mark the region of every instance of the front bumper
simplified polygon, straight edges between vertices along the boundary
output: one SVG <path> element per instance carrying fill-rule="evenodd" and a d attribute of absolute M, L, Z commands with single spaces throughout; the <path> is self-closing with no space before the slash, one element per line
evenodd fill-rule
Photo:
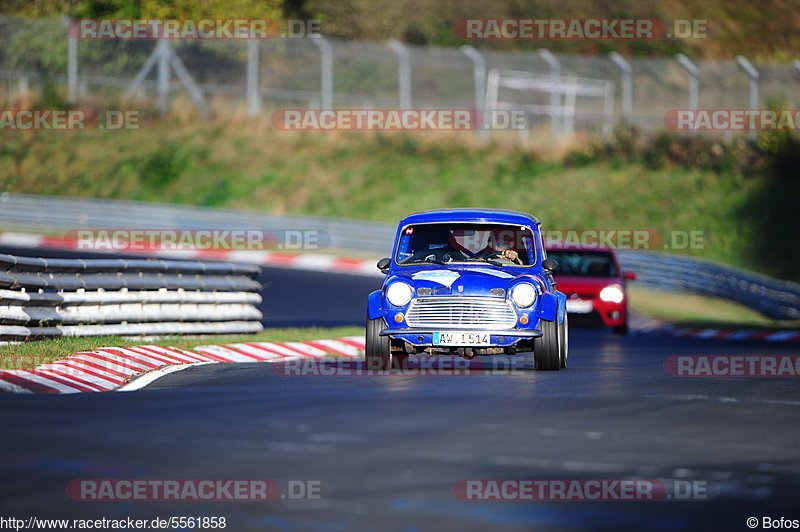
<path fill-rule="evenodd" d="M 590 300 L 592 304 L 592 310 L 589 314 L 595 314 L 601 318 L 605 326 L 612 327 L 624 325 L 627 321 L 627 305 L 626 301 L 618 303 L 604 301 L 598 298 Z M 582 315 L 578 312 L 577 316 Z"/>
<path fill-rule="evenodd" d="M 459 328 L 445 328 L 433 330 L 425 328 L 388 328 L 380 332 L 381 336 L 389 336 L 395 340 L 400 340 L 415 346 L 433 346 L 432 337 L 434 332 L 463 332 L 467 329 Z M 542 331 L 537 329 L 507 329 L 503 330 L 483 330 L 477 331 L 490 334 L 490 345 L 481 347 L 507 347 L 516 345 L 520 340 L 528 340 L 542 336 Z"/>

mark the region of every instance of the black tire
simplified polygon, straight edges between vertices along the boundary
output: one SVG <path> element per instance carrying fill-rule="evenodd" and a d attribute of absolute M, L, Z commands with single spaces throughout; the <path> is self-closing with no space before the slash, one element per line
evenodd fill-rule
<path fill-rule="evenodd" d="M 567 314 L 565 312 L 563 323 L 559 326 L 560 338 L 559 336 L 560 350 L 560 366 L 562 369 L 567 368 L 568 362 L 568 338 L 569 334 Z"/>
<path fill-rule="evenodd" d="M 365 365 L 367 370 L 385 370 L 389 368 L 391 356 L 390 347 L 390 338 L 387 336 L 380 336 L 380 332 L 386 327 L 385 322 L 383 318 L 371 319 L 367 318 L 366 327 L 365 360 Z"/>
<path fill-rule="evenodd" d="M 542 336 L 534 339 L 534 358 L 536 370 L 555 371 L 561 369 L 561 351 L 560 347 L 558 325 L 556 321 L 552 322 L 541 320 Z"/>
<path fill-rule="evenodd" d="M 613 327 L 612 330 L 614 334 L 621 335 L 627 335 L 629 331 L 629 327 L 627 321 L 622 325 Z"/>

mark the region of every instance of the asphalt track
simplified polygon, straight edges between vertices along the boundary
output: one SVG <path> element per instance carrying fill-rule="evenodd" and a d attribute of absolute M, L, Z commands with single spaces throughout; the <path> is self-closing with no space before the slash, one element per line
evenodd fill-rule
<path fill-rule="evenodd" d="M 226 516 L 229 530 L 335 531 L 344 530 L 661 530 L 746 531 L 748 517 L 800 519 L 800 444 L 800 397 L 796 378 L 674 378 L 665 371 L 663 364 L 670 355 L 799 354 L 796 345 L 640 336 L 617 337 L 603 330 L 572 328 L 568 371 L 534 373 L 529 355 L 520 356 L 514 370 L 463 372 L 442 370 L 436 375 L 404 374 L 341 376 L 284 376 L 287 368 L 272 364 L 206 365 L 171 374 L 138 392 L 47 396 L 0 396 L 0 516 L 76 518 L 149 518 L 177 516 Z M 263 502 L 76 502 L 65 494 L 69 480 L 87 478 L 312 480 L 321 482 L 322 498 L 311 500 L 275 500 Z M 454 496 L 453 488 L 460 479 L 610 479 L 633 478 L 697 481 L 710 495 L 705 500 L 620 501 L 464 501 Z M 280 322 L 282 308 L 292 308 L 285 318 L 290 324 L 306 306 L 342 321 L 361 320 L 364 295 L 377 280 L 354 277 L 328 287 L 327 295 L 310 291 L 326 284 L 318 273 L 267 269 L 262 279 L 293 300 L 266 299 L 270 318 Z M 332 306 L 321 309 L 310 300 L 327 297 Z"/>

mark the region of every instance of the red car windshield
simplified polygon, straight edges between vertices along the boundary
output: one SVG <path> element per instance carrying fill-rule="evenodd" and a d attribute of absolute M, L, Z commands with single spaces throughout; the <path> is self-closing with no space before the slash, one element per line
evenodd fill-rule
<path fill-rule="evenodd" d="M 606 251 L 564 250 L 552 250 L 547 253 L 548 258 L 555 259 L 559 264 L 559 268 L 556 272 L 556 276 L 597 277 L 618 277 L 619 275 L 611 254 Z"/>
<path fill-rule="evenodd" d="M 497 224 L 465 223 L 427 223 L 409 226 L 403 229 L 395 259 L 398 264 L 405 265 L 428 262 L 435 263 L 466 262 L 495 262 L 505 265 L 529 266 L 535 263 L 536 257 L 532 231 L 526 227 Z"/>

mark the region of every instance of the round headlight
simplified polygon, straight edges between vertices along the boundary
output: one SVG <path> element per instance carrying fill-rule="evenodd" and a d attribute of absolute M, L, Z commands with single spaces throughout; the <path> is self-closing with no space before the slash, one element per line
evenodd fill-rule
<path fill-rule="evenodd" d="M 607 302 L 618 303 L 622 302 L 624 298 L 624 294 L 620 286 L 616 285 L 607 286 L 601 290 L 599 295 L 600 299 Z"/>
<path fill-rule="evenodd" d="M 531 306 L 535 301 L 537 296 L 537 292 L 533 285 L 526 283 L 522 283 L 513 287 L 511 291 L 511 298 L 515 305 L 519 307 L 524 308 Z"/>
<path fill-rule="evenodd" d="M 395 306 L 404 306 L 411 300 L 413 293 L 412 287 L 406 283 L 397 281 L 389 285 L 386 290 L 386 297 L 389 303 Z"/>

